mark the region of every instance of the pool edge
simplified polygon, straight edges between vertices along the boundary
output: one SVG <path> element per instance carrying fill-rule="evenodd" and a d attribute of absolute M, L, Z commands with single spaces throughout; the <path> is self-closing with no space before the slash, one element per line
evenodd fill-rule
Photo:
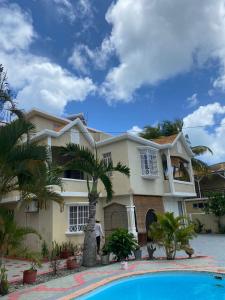
<path fill-rule="evenodd" d="M 177 271 L 182 272 L 191 272 L 202 273 L 217 274 L 221 274 L 225 275 L 225 270 L 221 270 L 220 268 L 210 267 L 206 269 L 204 268 L 200 269 L 202 268 L 192 267 L 194 268 L 176 268 L 178 269 L 173 268 L 169 268 L 162 270 L 153 270 L 145 271 L 147 270 L 137 271 L 133 271 L 131 272 L 118 274 L 101 280 L 99 282 L 93 283 L 84 288 L 83 288 L 68 295 L 67 295 L 57 299 L 60 300 L 71 300 L 89 293 L 105 285 L 124 278 L 131 277 L 139 275 L 142 275 L 154 273 L 177 272 Z"/>

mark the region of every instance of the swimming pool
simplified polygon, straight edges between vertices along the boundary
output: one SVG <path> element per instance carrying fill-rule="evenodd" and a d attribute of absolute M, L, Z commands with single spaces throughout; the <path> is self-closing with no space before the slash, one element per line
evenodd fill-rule
<path fill-rule="evenodd" d="M 204 300 L 225 300 L 225 278 L 221 279 L 216 279 L 214 274 L 193 272 L 167 272 L 165 273 L 157 273 L 131 277 L 116 281 L 97 289 L 90 293 L 75 299 L 84 300 Z"/>

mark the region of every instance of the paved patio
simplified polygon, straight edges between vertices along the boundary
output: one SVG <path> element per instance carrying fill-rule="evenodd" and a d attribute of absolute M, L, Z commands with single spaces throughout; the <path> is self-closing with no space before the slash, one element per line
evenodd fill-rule
<path fill-rule="evenodd" d="M 4 259 L 4 264 L 7 270 L 8 278 L 9 282 L 11 283 L 15 282 L 22 281 L 23 275 L 23 271 L 29 269 L 30 269 L 30 262 L 26 261 L 19 260 L 13 259 Z M 48 273 L 52 270 L 49 269 L 49 262 L 44 262 L 46 263 L 43 263 L 41 268 L 37 268 L 38 272 L 38 275 Z M 61 260 L 60 263 L 60 268 L 64 268 L 65 264 L 65 260 Z"/>
<path fill-rule="evenodd" d="M 9 300 L 39 300 L 43 299 L 52 300 L 58 299 L 65 300 L 72 299 L 101 285 L 124 276 L 131 276 L 137 274 L 143 274 L 147 272 L 167 271 L 176 270 L 189 270 L 215 272 L 225 273 L 225 256 L 224 252 L 225 240 L 225 236 L 219 235 L 212 236 L 210 235 L 202 235 L 195 239 L 192 243 L 196 250 L 196 255 L 209 255 L 200 258 L 186 259 L 181 258 L 174 261 L 159 260 L 151 261 L 130 261 L 128 264 L 128 270 L 121 270 L 119 263 L 115 263 L 108 266 L 92 268 L 75 274 L 49 281 L 49 282 L 18 291 L 3 297 L 0 299 Z"/>

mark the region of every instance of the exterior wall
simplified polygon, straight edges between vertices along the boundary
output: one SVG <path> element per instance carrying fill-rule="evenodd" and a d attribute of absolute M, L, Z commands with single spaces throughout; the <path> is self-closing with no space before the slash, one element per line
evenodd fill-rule
<path fill-rule="evenodd" d="M 91 148 L 90 147 L 90 145 L 82 133 L 80 132 L 78 127 L 76 126 L 73 127 L 64 133 L 60 136 L 56 138 L 53 137 L 51 138 L 52 142 L 52 146 L 66 146 L 66 144 L 71 143 L 71 129 L 75 129 L 79 131 L 79 144 L 85 147 Z"/>
<path fill-rule="evenodd" d="M 83 198 L 73 197 L 66 197 L 65 200 L 65 207 L 63 212 L 60 212 L 56 203 L 53 204 L 53 231 L 52 238 L 59 243 L 63 242 L 70 241 L 76 244 L 81 244 L 83 243 L 84 235 L 83 233 L 67 233 L 68 231 L 68 208 L 69 204 L 82 203 L 86 203 L 88 202 L 88 198 L 82 197 Z M 104 217 L 103 212 L 102 203 L 100 200 L 97 206 L 96 218 L 100 220 L 103 229 L 104 231 Z"/>
<path fill-rule="evenodd" d="M 169 197 L 163 197 L 164 208 L 165 212 L 173 212 L 175 216 L 179 216 L 178 204 L 178 201 L 182 200 L 180 199 L 182 198 Z"/>
<path fill-rule="evenodd" d="M 161 158 L 160 152 L 158 152 L 157 159 L 159 174 L 160 174 L 159 178 L 151 180 L 150 179 L 146 179 L 141 176 L 141 161 L 138 147 L 141 145 L 137 143 L 132 141 L 128 141 L 128 147 L 129 165 L 131 173 L 130 180 L 131 186 L 131 190 L 133 194 L 146 195 L 163 195 L 164 191 L 164 185 L 163 174 Z"/>
<path fill-rule="evenodd" d="M 101 146 L 98 150 L 98 153 L 101 159 L 104 153 L 111 152 L 113 163 L 115 165 L 119 162 L 129 167 L 128 154 L 127 141 L 120 141 L 122 142 L 113 143 L 105 146 Z M 130 186 L 130 182 L 128 177 L 124 175 L 117 172 L 114 172 L 111 177 L 113 186 L 114 193 L 115 197 L 117 195 L 126 195 L 131 193 Z M 102 184 L 100 184 L 100 190 L 104 198 L 106 195 L 104 188 Z"/>
<path fill-rule="evenodd" d="M 25 205 L 18 206 L 14 203 L 15 204 L 7 204 L 6 208 L 13 209 L 14 211 L 14 218 L 16 222 L 19 226 L 27 227 L 31 227 L 36 230 L 38 231 L 38 232 L 42 237 L 42 241 L 34 235 L 30 235 L 26 237 L 25 244 L 26 246 L 35 251 L 40 251 L 41 249 L 41 245 L 43 240 L 45 240 L 48 245 L 50 245 L 52 240 L 52 207 L 52 203 L 50 203 L 47 209 L 39 210 L 39 212 L 31 213 L 25 213 Z M 58 209 L 59 211 L 59 207 L 58 205 Z"/>
<path fill-rule="evenodd" d="M 128 225 L 127 210 L 125 205 L 123 205 L 116 203 L 112 203 L 104 208 L 104 212 L 105 230 L 105 235 L 107 236 L 114 230 L 118 228 L 123 228 L 128 229 Z"/>
<path fill-rule="evenodd" d="M 175 192 L 182 193 L 189 193 L 193 194 L 194 197 L 195 195 L 195 187 L 194 183 L 185 182 L 177 181 L 174 180 L 174 186 Z"/>
<path fill-rule="evenodd" d="M 63 185 L 63 191 L 68 192 L 78 192 L 87 193 L 87 185 L 86 180 L 70 179 L 64 178 L 62 179 Z M 59 191 L 59 188 L 56 189 Z"/>
<path fill-rule="evenodd" d="M 133 197 L 135 206 L 136 216 L 137 225 L 138 233 L 146 233 L 146 225 L 145 223 L 146 219 L 146 215 L 149 209 L 154 209 L 156 213 L 162 213 L 164 212 L 164 208 L 163 201 L 162 197 L 152 196 L 134 195 Z"/>
<path fill-rule="evenodd" d="M 186 210 L 188 214 L 197 214 L 195 213 L 199 214 L 204 213 L 203 209 L 196 207 L 198 208 L 194 208 L 193 205 L 193 204 L 197 204 L 201 202 L 201 203 L 205 203 L 205 200 L 203 199 L 199 199 L 197 200 L 193 199 L 192 201 L 188 200 L 190 201 L 185 201 Z"/>
<path fill-rule="evenodd" d="M 42 130 L 46 129 L 53 130 L 57 127 L 60 127 L 65 125 L 65 123 L 58 121 L 59 122 L 51 120 L 50 120 L 41 116 L 36 115 L 28 120 L 34 124 L 36 128 L 36 132 L 42 131 Z"/>

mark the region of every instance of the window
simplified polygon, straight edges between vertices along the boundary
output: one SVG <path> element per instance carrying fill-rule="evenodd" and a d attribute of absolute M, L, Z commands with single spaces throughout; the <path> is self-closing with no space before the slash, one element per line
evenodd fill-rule
<path fill-rule="evenodd" d="M 75 232 L 80 232 L 84 231 L 84 227 L 85 227 L 88 221 L 89 213 L 89 206 L 87 205 L 73 205 L 69 206 L 69 226 L 68 231 L 72 233 Z"/>
<path fill-rule="evenodd" d="M 73 179 L 84 180 L 84 173 L 78 170 L 65 170 L 63 176 L 63 178 Z"/>
<path fill-rule="evenodd" d="M 142 176 L 151 177 L 156 177 L 158 176 L 157 157 L 157 151 L 153 149 L 147 148 L 149 149 L 140 149 L 141 162 L 141 166 Z"/>
<path fill-rule="evenodd" d="M 111 152 L 107 152 L 109 153 L 104 153 L 103 155 L 103 159 L 106 166 L 108 166 L 111 162 L 112 164 L 112 157 Z M 108 175 L 111 176 L 112 174 L 112 172 L 108 172 Z"/>
<path fill-rule="evenodd" d="M 193 208 L 196 209 L 198 208 L 198 204 L 197 203 L 193 203 Z"/>
<path fill-rule="evenodd" d="M 75 129 L 71 129 L 70 133 L 71 131 L 71 143 L 78 144 L 79 144 L 80 140 L 79 131 Z"/>

